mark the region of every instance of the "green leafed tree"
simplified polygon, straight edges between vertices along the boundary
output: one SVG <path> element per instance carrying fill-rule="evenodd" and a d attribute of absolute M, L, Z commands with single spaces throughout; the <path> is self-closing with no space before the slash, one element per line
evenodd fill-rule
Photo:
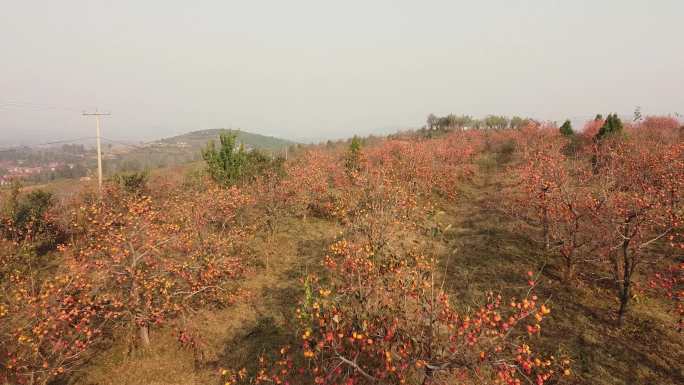
<path fill-rule="evenodd" d="M 471 126 L 473 119 L 470 115 L 455 115 L 451 114 L 447 116 L 448 122 L 448 127 L 450 128 L 461 129 Z"/>
<path fill-rule="evenodd" d="M 506 129 L 509 125 L 510 122 L 508 118 L 504 116 L 490 115 L 484 118 L 484 126 L 488 129 Z"/>
<path fill-rule="evenodd" d="M 529 124 L 530 120 L 529 118 L 524 118 L 517 116 L 513 116 L 510 120 L 509 124 L 510 128 L 515 129 L 519 129 Z"/>

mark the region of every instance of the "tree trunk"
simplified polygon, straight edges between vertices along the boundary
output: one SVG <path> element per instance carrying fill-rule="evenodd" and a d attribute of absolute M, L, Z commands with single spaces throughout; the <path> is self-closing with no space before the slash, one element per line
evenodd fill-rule
<path fill-rule="evenodd" d="M 544 238 L 545 248 L 547 251 L 550 247 L 549 223 L 548 215 L 548 211 L 545 207 L 543 214 L 543 232 Z"/>
<path fill-rule="evenodd" d="M 630 262 L 629 245 L 630 239 L 624 239 L 622 246 L 623 269 L 622 274 L 622 283 L 620 293 L 620 306 L 618 312 L 618 325 L 620 328 L 623 324 L 625 314 L 627 310 L 631 290 L 631 275 L 632 267 Z"/>
<path fill-rule="evenodd" d="M 141 343 L 144 348 L 150 347 L 149 328 L 147 325 L 141 325 L 139 328 L 139 336 Z"/>
<path fill-rule="evenodd" d="M 623 326 L 624 318 L 627 308 L 629 297 L 629 286 L 626 286 L 622 293 L 621 292 L 620 301 L 620 305 L 618 313 L 618 326 Z"/>
<path fill-rule="evenodd" d="M 566 265 L 564 277 L 564 282 L 567 283 L 572 282 L 570 281 L 574 278 L 575 272 L 575 265 L 572 260 L 572 257 L 566 257 Z"/>

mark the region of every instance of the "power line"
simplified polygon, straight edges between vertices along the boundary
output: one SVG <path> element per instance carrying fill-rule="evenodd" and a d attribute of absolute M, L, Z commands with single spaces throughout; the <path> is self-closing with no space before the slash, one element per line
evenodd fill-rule
<path fill-rule="evenodd" d="M 135 145 L 110 139 L 103 137 L 101 137 L 101 139 L 106 141 L 109 142 L 125 146 L 131 147 L 136 149 L 145 150 L 150 148 Z"/>
<path fill-rule="evenodd" d="M 140 146 L 127 143 L 110 139 L 104 137 L 100 137 L 105 141 L 133 148 L 138 150 L 145 151 L 152 153 L 168 153 L 166 154 L 178 153 L 179 149 L 171 147 L 160 147 L 152 145 L 148 146 Z"/>
<path fill-rule="evenodd" d="M 49 145 L 69 143 L 81 141 L 86 140 L 93 139 L 96 137 L 81 137 L 83 138 L 78 138 L 65 140 L 61 140 L 41 143 L 28 145 L 15 146 L 10 148 L 0 149 L 0 151 L 4 152 L 15 151 L 20 149 L 23 147 L 36 147 Z"/>
<path fill-rule="evenodd" d="M 95 137 L 90 136 L 92 137 L 84 137 L 75 139 L 67 140 L 62 140 L 49 142 L 38 144 L 33 145 L 33 146 L 37 146 L 50 145 L 55 144 L 68 143 L 85 140 L 94 139 Z"/>
<path fill-rule="evenodd" d="M 89 137 L 85 137 L 70 139 L 53 141 L 34 144 L 20 145 L 14 146 L 10 148 L 0 149 L 0 152 L 6 152 L 19 150 L 25 147 L 30 147 L 28 148 L 37 147 L 58 144 L 71 143 L 80 141 L 96 139 L 95 135 Z M 151 146 L 141 146 L 128 143 L 104 137 L 100 136 L 101 140 L 133 148 L 140 150 L 170 150 L 170 149 Z"/>
<path fill-rule="evenodd" d="M 59 110 L 63 111 L 72 112 L 80 112 L 79 110 L 72 108 L 52 104 L 48 104 L 28 102 L 12 100 L 0 100 L 0 109 L 10 109 L 14 108 L 19 109 L 27 109 L 35 111 Z"/>

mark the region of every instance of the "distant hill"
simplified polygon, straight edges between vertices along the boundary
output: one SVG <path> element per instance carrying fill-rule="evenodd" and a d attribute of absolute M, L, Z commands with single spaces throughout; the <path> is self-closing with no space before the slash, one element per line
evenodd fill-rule
<path fill-rule="evenodd" d="M 279 154 L 285 151 L 285 148 L 296 143 L 292 141 L 277 138 L 238 130 L 214 129 L 196 131 L 138 145 L 131 145 L 119 142 L 104 148 L 105 158 L 104 166 L 106 175 L 111 175 L 117 172 L 150 169 L 185 164 L 202 160 L 201 150 L 206 147 L 209 141 L 218 141 L 220 133 L 235 133 L 240 143 L 244 144 L 247 149 L 258 149 L 275 154 Z"/>
<path fill-rule="evenodd" d="M 221 133 L 231 133 L 236 134 L 238 141 L 244 144 L 248 147 L 266 150 L 280 150 L 290 145 L 295 144 L 295 142 L 290 141 L 274 137 L 256 134 L 240 130 L 216 129 L 203 130 L 195 131 L 180 135 L 160 140 L 159 142 L 167 144 L 184 144 L 190 147 L 199 149 L 205 147 L 207 143 L 211 140 L 217 141 Z"/>

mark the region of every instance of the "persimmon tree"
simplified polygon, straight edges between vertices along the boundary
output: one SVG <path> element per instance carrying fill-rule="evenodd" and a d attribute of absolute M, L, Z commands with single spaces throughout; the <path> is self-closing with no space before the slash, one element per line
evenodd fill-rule
<path fill-rule="evenodd" d="M 657 254 L 649 250 L 649 246 L 657 242 L 666 240 L 681 225 L 682 211 L 682 183 L 684 183 L 684 146 L 680 144 L 647 146 L 625 141 L 611 146 L 611 155 L 604 158 L 611 161 L 603 164 L 598 185 L 602 188 L 598 197 L 606 203 L 593 214 L 603 224 L 603 230 L 598 231 L 597 235 L 601 236 L 603 254 L 609 264 L 619 300 L 618 323 L 622 323 L 631 297 L 634 275 L 645 260 L 657 258 Z"/>
<path fill-rule="evenodd" d="M 597 248 L 593 229 L 597 226 L 597 218 L 591 215 L 599 210 L 605 202 L 596 198 L 591 186 L 592 173 L 583 161 L 569 158 L 555 148 L 549 152 L 528 158 L 519 170 L 523 194 L 520 198 L 514 199 L 514 210 L 524 213 L 528 212 L 524 206 L 531 206 L 537 209 L 532 213 L 536 223 L 541 223 L 545 244 L 548 250 L 557 251 L 562 260 L 564 281 L 568 282 L 574 279 L 578 263 L 588 258 Z"/>
<path fill-rule="evenodd" d="M 675 143 L 681 140 L 684 131 L 681 129 L 682 125 L 676 118 L 669 116 L 648 116 L 637 124 L 629 127 L 628 133 L 633 136 L 638 140 L 653 141 L 663 143 Z"/>
<path fill-rule="evenodd" d="M 508 210 L 510 214 L 525 221 L 534 226 L 541 228 L 544 249 L 550 249 L 552 245 L 552 231 L 551 226 L 556 212 L 560 189 L 561 185 L 567 184 L 568 176 L 565 169 L 566 156 L 561 152 L 563 141 L 557 130 L 533 124 L 522 130 L 520 135 L 521 157 L 521 162 L 513 168 L 518 193 L 514 192 L 507 196 Z"/>
<path fill-rule="evenodd" d="M 25 384 L 44 383 L 56 375 L 69 372 L 87 356 L 89 347 L 98 336 L 98 323 L 102 321 L 100 314 L 95 314 L 96 305 L 89 296 L 87 282 L 80 277 L 71 277 L 62 272 L 56 275 L 52 271 L 49 257 L 44 254 L 55 248 L 64 235 L 64 231 L 57 215 L 52 195 L 41 190 L 21 193 L 18 185 L 2 198 L 2 214 L 0 218 L 0 304 L 0 382 Z"/>
<path fill-rule="evenodd" d="M 413 223 L 406 220 L 413 217 L 416 213 L 416 204 L 415 197 L 408 193 L 398 181 L 393 180 L 383 173 L 376 173 L 377 169 L 374 171 L 357 177 L 354 184 L 343 190 L 340 198 L 344 203 L 344 210 L 337 210 L 337 217 L 350 233 L 363 238 L 370 249 L 377 253 L 384 252 L 389 243 L 391 236 L 395 236 Z"/>
<path fill-rule="evenodd" d="M 587 258 L 596 247 L 592 242 L 592 228 L 594 228 L 595 220 L 591 215 L 602 203 L 594 199 L 591 194 L 580 188 L 570 188 L 559 191 L 559 197 L 553 202 L 554 206 L 550 219 L 551 223 L 550 227 L 551 239 L 553 239 L 553 246 L 557 248 L 564 262 L 564 279 L 567 284 L 575 277 L 578 263 Z"/>
<path fill-rule="evenodd" d="M 363 155 L 365 167 L 357 169 L 345 184 L 336 186 L 337 194 L 334 215 L 355 234 L 362 236 L 375 253 L 386 247 L 390 236 L 395 236 L 409 228 L 420 229 L 431 207 L 430 202 L 436 194 L 449 199 L 455 199 L 458 191 L 458 183 L 469 176 L 472 170 L 469 166 L 474 152 L 472 144 L 467 140 L 463 140 L 464 134 L 458 132 L 430 141 L 388 140 L 377 145 L 366 148 Z"/>
<path fill-rule="evenodd" d="M 5 302 L 0 305 L 0 381 L 21 384 L 45 384 L 55 378 L 74 371 L 93 354 L 93 348 L 102 341 L 103 333 L 114 315 L 106 310 L 107 304 L 100 301 L 94 294 L 94 289 L 88 278 L 79 275 L 59 274 L 54 277 L 38 283 L 25 276 L 12 276 L 9 280 L 10 284 Z"/>
<path fill-rule="evenodd" d="M 281 186 L 288 196 L 288 204 L 290 212 L 296 216 L 306 219 L 311 213 L 326 214 L 332 210 L 331 193 L 331 188 L 337 184 L 345 184 L 345 174 L 333 155 L 319 150 L 310 150 L 300 156 L 286 167 L 287 178 L 283 180 Z"/>
<path fill-rule="evenodd" d="M 230 302 L 236 293 L 236 283 L 243 270 L 241 260 L 233 252 L 245 234 L 244 229 L 233 226 L 236 208 L 247 200 L 236 188 L 227 189 L 214 188 L 197 195 L 169 198 L 159 202 L 149 195 L 116 195 L 116 191 L 109 191 L 109 201 L 80 208 L 75 214 L 75 227 L 83 226 L 81 241 L 65 247 L 65 253 L 74 271 L 90 276 L 97 289 L 99 300 L 107 303 L 118 326 L 134 327 L 138 332 L 142 345 L 150 345 L 149 330 L 151 326 L 162 324 L 193 308 L 215 305 L 220 306 Z M 214 231 L 205 231 L 211 226 Z"/>
<path fill-rule="evenodd" d="M 567 359 L 551 359 L 533 352 L 530 340 L 541 331 L 541 323 L 551 309 L 539 301 L 533 290 L 535 283 L 533 277 L 521 297 L 507 300 L 495 293 L 488 293 L 483 305 L 467 310 L 456 310 L 464 307 L 454 302 L 454 297 L 442 290 L 437 275 L 435 261 L 418 254 L 378 256 L 363 244 L 356 244 L 340 239 L 332 245 L 325 261 L 328 278 L 324 281 L 312 276 L 305 281 L 306 294 L 297 313 L 301 345 L 282 349 L 273 363 L 263 358 L 263 364 L 252 380 L 257 383 L 367 384 L 374 383 L 441 384 L 460 382 L 519 384 L 529 381 L 540 385 L 569 372 Z M 231 381 L 249 377 L 229 372 Z"/>
<path fill-rule="evenodd" d="M 427 140 L 387 140 L 380 145 L 366 149 L 366 157 L 368 161 L 368 168 L 377 172 L 381 172 L 398 182 L 403 183 L 410 193 L 416 196 L 429 197 L 435 193 L 453 200 L 456 195 L 458 184 L 461 180 L 473 175 L 472 162 L 475 152 L 475 147 L 472 142 L 472 136 L 462 132 L 453 132 L 437 139 Z"/>
<path fill-rule="evenodd" d="M 580 134 L 586 142 L 591 141 L 598 133 L 600 129 L 604 124 L 604 120 L 602 119 L 596 119 L 588 121 L 584 124 L 583 128 Z"/>
<path fill-rule="evenodd" d="M 240 294 L 239 281 L 245 270 L 246 243 L 255 230 L 253 225 L 241 223 L 243 207 L 252 205 L 251 198 L 236 188 L 222 188 L 211 182 L 194 189 L 163 183 L 147 191 L 125 191 L 117 185 L 108 185 L 104 200 L 90 199 L 85 195 L 70 213 L 69 242 L 59 246 L 60 265 L 50 270 L 15 263 L 25 252 L 20 242 L 3 239 L 2 244 L 13 258 L 2 258 L 3 267 L 0 285 L 0 381 L 21 384 L 44 384 L 75 370 L 122 330 L 134 329 L 138 337 L 135 344 L 150 345 L 150 327 L 169 323 L 182 332 L 181 317 L 198 308 L 227 306 Z"/>

